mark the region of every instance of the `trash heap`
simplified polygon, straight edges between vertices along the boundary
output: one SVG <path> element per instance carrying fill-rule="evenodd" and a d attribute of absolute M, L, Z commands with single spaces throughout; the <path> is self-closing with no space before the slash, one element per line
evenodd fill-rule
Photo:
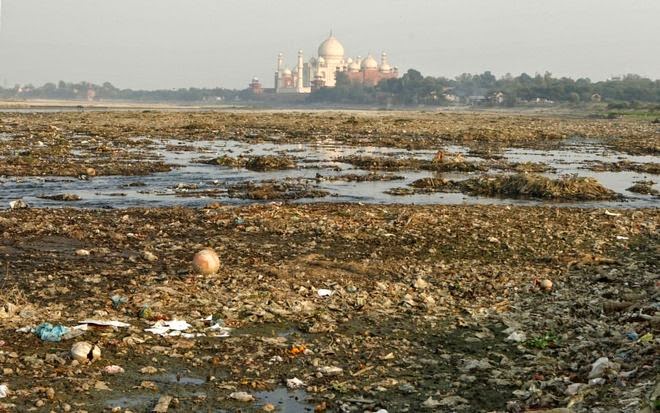
<path fill-rule="evenodd" d="M 108 211 L 17 209 L 0 213 L 3 292 L 0 301 L 1 408 L 11 411 L 42 409 L 61 411 L 143 411 L 154 408 L 187 411 L 214 408 L 273 411 L 519 411 L 561 409 L 576 412 L 608 411 L 637 412 L 657 398 L 658 293 L 657 272 L 658 211 L 472 206 L 270 205 L 234 208 L 212 205 L 207 208 L 135 209 Z M 209 255 L 212 271 L 200 262 L 193 268 L 193 256 L 211 245 L 220 265 Z"/>

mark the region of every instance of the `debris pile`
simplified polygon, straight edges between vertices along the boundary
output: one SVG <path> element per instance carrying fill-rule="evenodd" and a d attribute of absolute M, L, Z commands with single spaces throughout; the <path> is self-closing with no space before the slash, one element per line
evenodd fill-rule
<path fill-rule="evenodd" d="M 576 413 L 593 411 L 594 406 L 635 413 L 654 400 L 658 340 L 657 247 L 658 209 L 618 210 L 485 206 L 307 205 L 268 205 L 238 207 L 178 208 L 89 211 L 74 209 L 25 209 L 0 212 L 2 293 L 0 297 L 0 347 L 2 408 L 23 412 L 38 405 L 56 411 L 66 404 L 93 412 L 120 407 L 137 411 L 153 409 L 162 395 L 177 394 L 168 404 L 186 412 L 208 407 L 231 409 L 279 404 L 271 395 L 293 391 L 305 407 L 318 410 L 415 411 L 431 405 L 435 409 L 475 411 L 519 411 L 570 407 Z M 202 276 L 190 271 L 192 251 L 198 251 L 211 244 L 222 262 L 223 278 Z M 157 260 L 148 260 L 144 252 L 152 250 Z M 41 340 L 57 333 L 60 341 Z"/>
<path fill-rule="evenodd" d="M 631 187 L 627 188 L 628 191 L 645 195 L 651 195 L 656 196 L 660 195 L 660 191 L 653 188 L 653 185 L 655 185 L 655 181 L 640 181 L 634 183 Z"/>
<path fill-rule="evenodd" d="M 614 192 L 604 187 L 593 178 L 568 176 L 554 180 L 540 175 L 530 174 L 517 174 L 515 175 L 507 175 L 489 176 L 474 178 L 461 182 L 461 187 L 464 192 L 477 195 L 513 197 L 518 198 L 531 198 L 565 200 L 580 200 L 585 201 L 617 199 L 618 195 Z"/>

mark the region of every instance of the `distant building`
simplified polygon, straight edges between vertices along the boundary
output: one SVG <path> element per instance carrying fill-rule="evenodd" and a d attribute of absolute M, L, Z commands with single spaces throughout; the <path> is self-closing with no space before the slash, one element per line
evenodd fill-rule
<path fill-rule="evenodd" d="M 591 95 L 590 100 L 593 102 L 601 102 L 602 100 L 602 96 L 600 94 L 596 93 L 595 93 Z"/>
<path fill-rule="evenodd" d="M 95 100 L 97 96 L 97 94 L 91 83 L 88 84 L 87 94 L 86 92 L 87 101 L 91 101 L 90 102 Z"/>
<path fill-rule="evenodd" d="M 503 92 L 499 91 L 498 92 L 494 92 L 488 95 L 488 101 L 493 104 L 501 104 L 503 103 L 505 99 L 505 95 Z"/>
<path fill-rule="evenodd" d="M 382 52 L 380 64 L 370 53 L 365 59 L 358 57 L 354 59 L 346 56 L 343 45 L 332 34 L 318 46 L 318 55 L 305 62 L 302 49 L 298 52 L 296 65 L 293 70 L 284 65 L 284 55 L 279 53 L 277 59 L 277 70 L 274 77 L 275 92 L 279 94 L 302 94 L 309 93 L 314 89 L 325 87 L 335 87 L 337 72 L 344 72 L 351 81 L 375 86 L 380 80 L 398 77 L 398 68 L 391 66 L 386 53 Z"/>
<path fill-rule="evenodd" d="M 483 104 L 487 102 L 487 98 L 485 96 L 481 95 L 472 95 L 474 96 L 470 96 L 466 97 L 466 103 L 473 105 L 478 105 Z"/>
<path fill-rule="evenodd" d="M 264 91 L 262 85 L 259 80 L 258 78 L 254 77 L 249 85 L 249 89 L 253 94 L 258 95 L 263 93 Z"/>

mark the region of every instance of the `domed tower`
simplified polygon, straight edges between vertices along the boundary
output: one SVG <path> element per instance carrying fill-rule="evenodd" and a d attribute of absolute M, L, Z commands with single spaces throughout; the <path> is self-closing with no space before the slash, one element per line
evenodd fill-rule
<path fill-rule="evenodd" d="M 361 65 L 361 69 L 364 71 L 377 70 L 378 68 L 378 63 L 374 57 L 370 54 L 362 61 Z"/>
<path fill-rule="evenodd" d="M 325 86 L 332 87 L 336 85 L 336 72 L 346 66 L 345 61 L 345 53 L 343 45 L 339 41 L 331 32 L 330 36 L 321 43 L 318 49 L 319 62 L 324 61 L 325 65 L 324 69 L 319 67 L 318 74 L 325 79 Z"/>

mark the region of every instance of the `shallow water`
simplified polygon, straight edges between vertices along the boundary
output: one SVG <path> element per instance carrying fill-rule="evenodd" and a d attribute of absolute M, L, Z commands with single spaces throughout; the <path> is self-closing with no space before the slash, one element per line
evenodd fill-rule
<path fill-rule="evenodd" d="M 400 196 L 389 195 L 384 192 L 390 189 L 404 187 L 418 179 L 438 175 L 427 171 L 404 171 L 391 173 L 405 178 L 400 180 L 367 182 L 350 182 L 331 180 L 335 176 L 345 174 L 367 174 L 368 172 L 338 161 L 338 157 L 354 155 L 385 156 L 408 158 L 431 159 L 436 153 L 430 150 L 408 150 L 395 148 L 342 146 L 329 141 L 312 144 L 276 144 L 272 143 L 252 144 L 226 140 L 188 142 L 162 139 L 153 141 L 148 149 L 154 156 L 147 153 L 143 158 L 155 158 L 179 166 L 171 171 L 144 176 L 114 176 L 96 177 L 87 181 L 73 178 L 51 177 L 0 178 L 0 205 L 6 208 L 11 201 L 22 197 L 30 206 L 41 207 L 124 208 L 129 207 L 201 206 L 217 201 L 226 204 L 244 204 L 256 201 L 227 197 L 226 186 L 249 181 L 256 182 L 268 180 L 291 180 L 305 184 L 311 188 L 327 190 L 332 194 L 324 198 L 302 199 L 294 202 L 340 202 L 424 204 L 476 204 L 543 205 L 620 208 L 635 207 L 656 207 L 659 201 L 651 196 L 632 193 L 626 190 L 636 181 L 658 179 L 653 175 L 630 172 L 595 172 L 585 168 L 592 161 L 612 162 L 626 160 L 633 162 L 659 162 L 660 158 L 653 156 L 633 156 L 613 151 L 593 142 L 571 141 L 561 149 L 545 150 L 508 148 L 499 155 L 512 162 L 543 162 L 555 168 L 555 172 L 543 174 L 553 178 L 568 174 L 593 177 L 606 187 L 624 196 L 624 201 L 568 202 L 557 202 L 476 197 L 458 193 L 441 193 Z M 298 169 L 263 172 L 196 163 L 199 159 L 211 159 L 219 156 L 262 155 L 286 154 L 297 159 Z M 57 201 L 39 198 L 44 195 L 71 193 L 83 198 L 74 202 Z M 482 159 L 471 155 L 466 147 L 448 146 L 445 151 L 464 154 L 467 159 L 477 161 Z M 444 173 L 443 178 L 456 180 L 465 179 L 480 174 L 476 173 Z M 192 196 L 190 186 L 196 186 L 192 191 L 215 190 L 219 193 L 212 198 Z"/>
<path fill-rule="evenodd" d="M 285 388 L 278 388 L 271 391 L 265 391 L 256 393 L 255 396 L 258 402 L 263 405 L 269 403 L 275 406 L 277 410 L 275 411 L 294 413 L 306 413 L 314 410 L 314 406 L 306 401 L 307 395 L 303 390 L 296 390 L 292 391 Z"/>

